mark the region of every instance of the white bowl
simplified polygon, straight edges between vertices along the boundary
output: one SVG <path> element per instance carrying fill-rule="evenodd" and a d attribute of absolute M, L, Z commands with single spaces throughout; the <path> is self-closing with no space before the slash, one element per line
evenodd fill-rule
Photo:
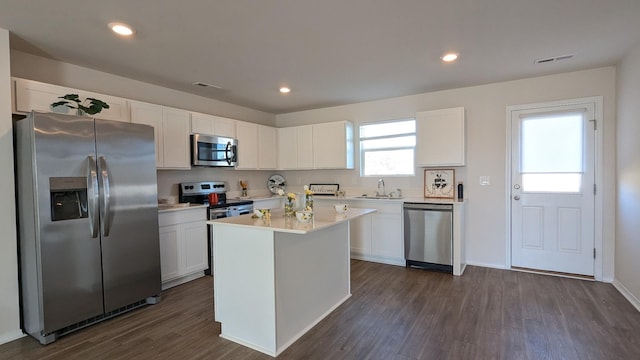
<path fill-rule="evenodd" d="M 301 222 L 308 222 L 312 219 L 312 215 L 313 213 L 309 211 L 299 211 L 297 212 L 296 213 L 296 218 Z"/>
<path fill-rule="evenodd" d="M 348 204 L 336 204 L 335 203 L 334 208 L 337 213 L 343 213 L 347 212 L 348 208 Z"/>

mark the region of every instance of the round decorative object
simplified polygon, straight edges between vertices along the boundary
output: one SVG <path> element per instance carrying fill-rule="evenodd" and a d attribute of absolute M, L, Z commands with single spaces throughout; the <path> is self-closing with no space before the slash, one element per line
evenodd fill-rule
<path fill-rule="evenodd" d="M 286 190 L 286 181 L 285 179 L 282 175 L 276 174 L 269 176 L 267 186 L 268 184 L 268 188 L 273 194 L 277 194 L 278 190 L 281 189 L 284 191 Z"/>

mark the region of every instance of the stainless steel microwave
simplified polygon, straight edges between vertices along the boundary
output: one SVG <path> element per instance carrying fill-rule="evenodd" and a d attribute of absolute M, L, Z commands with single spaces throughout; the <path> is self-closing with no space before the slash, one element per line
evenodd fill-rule
<path fill-rule="evenodd" d="M 237 140 L 233 138 L 214 136 L 199 134 L 191 134 L 191 145 L 192 166 L 199 166 L 224 167 L 233 167 L 237 165 Z"/>

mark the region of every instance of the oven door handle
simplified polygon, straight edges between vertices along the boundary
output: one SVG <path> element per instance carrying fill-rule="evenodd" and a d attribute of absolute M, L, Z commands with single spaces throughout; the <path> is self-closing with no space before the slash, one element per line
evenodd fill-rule
<path fill-rule="evenodd" d="M 210 210 L 210 214 L 225 214 L 229 211 L 225 209 L 219 209 L 217 210 Z"/>

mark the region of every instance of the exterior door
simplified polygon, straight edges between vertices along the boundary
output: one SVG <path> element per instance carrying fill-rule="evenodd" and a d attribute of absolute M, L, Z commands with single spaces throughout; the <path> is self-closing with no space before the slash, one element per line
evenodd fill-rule
<path fill-rule="evenodd" d="M 595 186 L 595 102 L 558 106 L 511 110 L 512 143 L 511 186 L 511 266 L 541 270 L 592 276 L 594 272 L 594 222 Z"/>

